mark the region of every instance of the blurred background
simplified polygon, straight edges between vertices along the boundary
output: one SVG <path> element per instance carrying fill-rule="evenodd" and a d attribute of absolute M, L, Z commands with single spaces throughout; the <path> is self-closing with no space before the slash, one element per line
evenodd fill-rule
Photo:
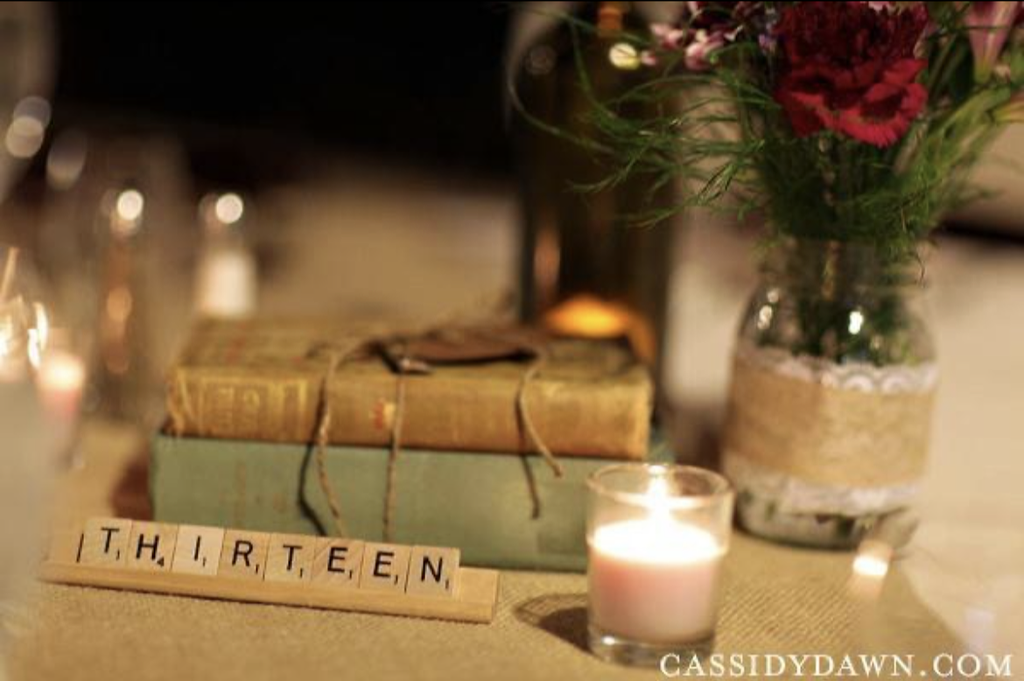
<path fill-rule="evenodd" d="M 361 3 L 350 8 L 301 3 L 242 5 L 228 3 L 7 3 L 0 8 L 0 242 L 19 249 L 11 286 L 49 312 L 57 341 L 85 365 L 85 408 L 159 420 L 159 379 L 192 320 L 201 315 L 326 314 L 427 321 L 468 310 L 505 312 L 496 301 L 515 299 L 517 315 L 566 331 L 628 336 L 659 374 L 662 395 L 685 402 L 686 381 L 709 370 L 678 351 L 688 330 L 684 315 L 723 307 L 718 293 L 736 298 L 753 277 L 748 254 L 757 225 L 737 226 L 701 213 L 677 217 L 653 229 L 636 229 L 623 217 L 648 202 L 667 207 L 680 197 L 674 187 L 649 197 L 642 177 L 612 192 L 583 196 L 569 185 L 601 179 L 608 169 L 582 152 L 525 123 L 509 95 L 514 86 L 520 106 L 544 122 L 585 134 L 586 97 L 581 97 L 565 15 L 579 16 L 599 26 L 580 43 L 597 95 L 608 98 L 642 78 L 634 67 L 608 58 L 616 35 L 672 13 L 673 3 Z M 954 219 L 939 236 L 1017 247 L 1024 241 L 1024 199 L 1010 161 L 1024 149 L 1024 134 L 1014 129 L 979 175 L 994 196 Z M 703 291 L 700 280 L 706 262 L 713 262 L 714 284 Z M 725 370 L 718 368 L 707 379 L 718 382 Z"/>
<path fill-rule="evenodd" d="M 53 9 L 57 58 L 54 123 L 91 124 L 108 130 L 157 129 L 176 134 L 187 148 L 193 173 L 209 180 L 258 185 L 309 171 L 309 163 L 324 154 L 342 154 L 501 178 L 510 176 L 512 165 L 503 109 L 502 60 L 513 9 L 504 3 L 363 3 L 344 8 L 312 3 L 239 5 L 231 3 L 56 4 Z"/>

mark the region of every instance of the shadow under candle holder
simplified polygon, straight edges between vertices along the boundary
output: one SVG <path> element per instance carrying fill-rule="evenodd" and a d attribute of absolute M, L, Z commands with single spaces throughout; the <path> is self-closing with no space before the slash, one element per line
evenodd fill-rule
<path fill-rule="evenodd" d="M 517 605 L 514 612 L 517 619 L 525 624 L 542 630 L 588 653 L 587 614 L 587 597 L 585 593 L 561 593 L 559 594 L 548 594 L 527 600 Z"/>

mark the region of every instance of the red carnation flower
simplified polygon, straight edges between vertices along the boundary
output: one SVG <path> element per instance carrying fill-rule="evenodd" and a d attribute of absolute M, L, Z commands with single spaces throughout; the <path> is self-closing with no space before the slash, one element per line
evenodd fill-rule
<path fill-rule="evenodd" d="M 914 80 L 927 63 L 914 57 L 914 49 L 927 24 L 927 13 L 921 2 L 899 12 L 887 8 L 875 9 L 862 2 L 802 2 L 784 7 L 775 32 L 782 50 L 781 76 L 774 97 L 783 107 L 796 135 L 802 137 L 826 128 L 878 147 L 891 145 L 903 136 L 926 103 L 928 92 Z"/>

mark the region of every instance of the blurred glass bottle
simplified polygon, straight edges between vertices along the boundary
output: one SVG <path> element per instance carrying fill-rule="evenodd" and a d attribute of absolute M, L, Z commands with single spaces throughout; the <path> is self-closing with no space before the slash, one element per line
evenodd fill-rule
<path fill-rule="evenodd" d="M 143 193 L 133 184 L 110 190 L 103 199 L 99 215 L 99 236 L 103 244 L 101 249 L 96 364 L 94 371 L 94 388 L 98 396 L 98 411 L 105 416 L 122 419 L 134 419 L 148 415 L 152 385 L 146 321 L 147 306 L 139 303 L 143 300 L 144 273 L 142 269 L 142 241 L 145 237 L 146 202 Z"/>
<path fill-rule="evenodd" d="M 526 321 L 539 322 L 558 333 L 594 337 L 628 336 L 639 355 L 657 369 L 662 358 L 673 226 L 667 223 L 648 227 L 635 226 L 636 216 L 654 208 L 671 206 L 678 198 L 671 184 L 651 192 L 653 178 L 635 177 L 613 187 L 596 192 L 578 192 L 572 185 L 594 183 L 608 177 L 614 168 L 577 144 L 551 135 L 514 112 L 513 131 L 522 198 L 521 315 Z M 581 81 L 569 16 L 595 26 L 596 31 L 575 30 L 575 40 L 594 98 L 606 102 L 643 83 L 646 77 L 636 49 L 623 39 L 626 32 L 640 33 L 653 18 L 649 3 L 604 2 L 600 3 L 529 3 L 516 19 L 509 57 L 510 81 L 523 108 L 537 119 L 584 139 L 595 135 L 589 115 L 594 106 Z M 643 119 L 654 116 L 665 103 L 647 103 L 621 110 L 620 114 Z"/>

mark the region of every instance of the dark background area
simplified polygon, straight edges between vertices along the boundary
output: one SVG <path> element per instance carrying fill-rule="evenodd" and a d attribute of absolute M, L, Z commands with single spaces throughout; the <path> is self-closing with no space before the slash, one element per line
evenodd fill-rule
<path fill-rule="evenodd" d="M 117 3 L 57 3 L 55 7 L 57 55 L 54 119 L 57 129 L 79 125 L 116 135 L 127 132 L 171 133 L 185 144 L 192 171 L 200 181 L 249 188 L 306 173 L 335 157 L 369 159 L 384 165 L 395 163 L 441 169 L 447 174 L 507 178 L 514 168 L 503 108 L 504 94 L 503 58 L 513 6 L 504 2 L 218 3 L 127 2 Z M 971 235 L 1005 239 L 1006 231 L 971 225 Z M 967 231 L 961 223 L 952 222 L 947 231 Z"/>
<path fill-rule="evenodd" d="M 171 130 L 185 141 L 197 175 L 258 182 L 264 174 L 288 174 L 302 157 L 347 154 L 498 176 L 508 174 L 511 164 L 502 108 L 502 58 L 511 7 L 493 3 L 168 3 L 136 2 L 132 3 L 57 3 L 58 67 L 54 112 L 58 126 L 70 119 L 112 128 Z"/>

